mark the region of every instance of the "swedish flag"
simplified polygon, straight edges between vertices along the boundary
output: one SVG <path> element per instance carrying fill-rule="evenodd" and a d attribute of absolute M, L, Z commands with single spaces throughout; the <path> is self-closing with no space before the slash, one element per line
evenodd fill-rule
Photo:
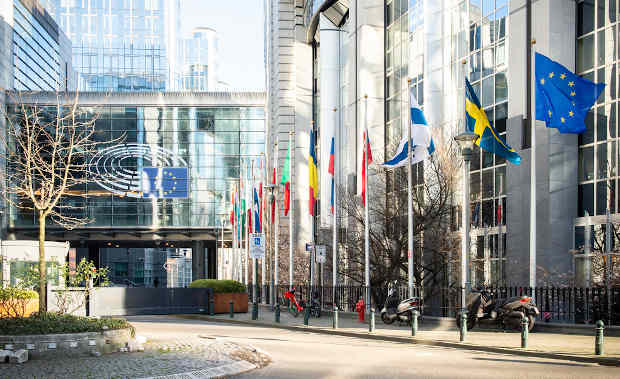
<path fill-rule="evenodd" d="M 594 83 L 571 72 L 567 68 L 543 55 L 536 52 L 535 61 L 536 93 L 536 120 L 545 121 L 547 127 L 557 128 L 560 133 L 581 133 L 586 130 L 585 121 L 586 115 L 605 87 L 604 83 Z"/>
<path fill-rule="evenodd" d="M 499 155 L 514 164 L 519 165 L 521 161 L 521 157 L 514 149 L 507 145 L 503 138 L 500 137 L 489 121 L 469 81 L 465 78 L 466 90 L 465 92 L 466 96 L 465 106 L 466 110 L 466 124 L 467 130 L 480 136 L 475 143 L 481 148 L 489 152 Z"/>

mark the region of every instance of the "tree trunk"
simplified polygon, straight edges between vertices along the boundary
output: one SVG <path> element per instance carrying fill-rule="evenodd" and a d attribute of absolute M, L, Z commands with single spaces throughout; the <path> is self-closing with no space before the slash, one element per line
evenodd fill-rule
<path fill-rule="evenodd" d="M 46 270 L 45 247 L 45 224 L 46 218 L 42 211 L 39 214 L 39 313 L 41 314 L 47 312 L 46 291 Z"/>

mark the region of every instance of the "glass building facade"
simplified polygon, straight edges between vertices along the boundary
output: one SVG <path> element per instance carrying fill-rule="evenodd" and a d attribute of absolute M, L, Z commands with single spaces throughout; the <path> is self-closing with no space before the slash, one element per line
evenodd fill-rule
<path fill-rule="evenodd" d="M 213 229 L 220 226 L 224 216 L 230 214 L 230 199 L 233 185 L 238 184 L 241 168 L 252 159 L 258 159 L 264 151 L 264 108 L 260 106 L 183 107 L 167 106 L 107 106 L 84 108 L 91 115 L 97 114 L 96 126 L 99 138 L 109 140 L 124 136 L 123 144 L 102 149 L 91 161 L 93 171 L 103 175 L 85 187 L 85 197 L 66 198 L 67 202 L 81 207 L 83 213 L 75 215 L 94 220 L 84 228 L 154 228 Z M 9 228 L 17 229 L 36 225 L 38 217 L 28 211 L 11 209 Z M 51 107 L 46 111 L 55 112 L 55 108 Z"/>
<path fill-rule="evenodd" d="M 217 36 L 215 30 L 208 28 L 195 28 L 190 37 L 182 39 L 179 48 L 179 65 L 178 72 L 175 76 L 175 84 L 177 89 L 183 91 L 212 91 L 218 89 L 217 72 Z"/>
<path fill-rule="evenodd" d="M 62 50 L 60 44 L 61 33 L 52 18 L 34 1 L 10 0 L 13 4 L 13 34 L 11 51 L 12 55 L 13 88 L 19 90 L 48 90 L 52 91 L 66 88 L 64 81 L 68 67 L 65 63 L 67 57 L 62 57 Z"/>
<path fill-rule="evenodd" d="M 55 19 L 71 40 L 73 47 L 73 63 L 79 76 L 78 81 L 79 89 L 83 91 L 160 91 L 172 87 L 170 73 L 175 72 L 177 36 L 177 32 L 180 28 L 179 10 L 180 6 L 179 0 L 144 0 L 136 1 L 114 0 L 48 0 L 53 4 L 49 8 L 54 14 Z"/>
<path fill-rule="evenodd" d="M 386 148 L 392 151 L 402 137 L 402 132 L 409 123 L 409 96 L 410 90 L 424 110 L 426 103 L 453 102 L 458 109 L 462 109 L 464 81 L 464 75 L 470 81 L 489 119 L 494 125 L 500 136 L 506 139 L 506 127 L 508 112 L 508 48 L 507 44 L 508 0 L 496 0 L 449 1 L 440 12 L 448 21 L 449 29 L 441 31 L 438 37 L 433 35 L 433 27 L 425 26 L 426 17 L 436 10 L 421 0 L 386 0 L 385 5 L 385 48 Z M 500 284 L 505 282 L 506 242 L 506 183 L 506 160 L 475 147 L 471 162 L 470 183 L 470 204 L 472 235 L 472 282 L 477 284 L 483 282 Z M 432 72 L 440 72 L 454 83 L 439 94 L 443 99 L 432 97 L 437 95 L 425 88 L 426 74 L 432 64 Z M 436 127 L 457 129 L 461 124 L 452 114 L 435 118 Z M 406 191 L 407 182 L 405 173 L 395 174 L 392 191 Z M 414 166 L 414 184 L 421 185 L 424 179 L 424 163 L 419 163 Z M 425 54 L 448 57 L 448 66 Z M 443 51 L 433 51 L 443 44 Z"/>

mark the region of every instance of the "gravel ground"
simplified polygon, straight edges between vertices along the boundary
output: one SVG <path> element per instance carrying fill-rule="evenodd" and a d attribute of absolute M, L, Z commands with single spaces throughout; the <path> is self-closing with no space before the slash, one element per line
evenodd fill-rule
<path fill-rule="evenodd" d="M 249 345 L 243 345 L 225 340 L 203 336 L 184 336 L 180 340 L 161 340 L 155 339 L 146 343 L 144 352 L 126 353 L 117 353 L 96 357 L 74 358 L 68 357 L 63 359 L 49 360 L 33 360 L 21 365 L 9 364 L 0 364 L 0 378 L 15 379 L 29 378 L 62 379 L 110 379 L 155 377 L 208 369 L 225 366 L 237 360 L 246 360 L 261 368 L 270 362 L 269 357 L 257 351 Z"/>

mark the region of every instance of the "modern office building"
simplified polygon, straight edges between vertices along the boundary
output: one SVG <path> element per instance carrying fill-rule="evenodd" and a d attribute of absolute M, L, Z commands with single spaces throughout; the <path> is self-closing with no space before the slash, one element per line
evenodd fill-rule
<path fill-rule="evenodd" d="M 613 222 L 619 222 L 617 198 L 617 114 L 616 110 L 618 1 L 591 0 L 571 2 L 559 0 L 454 0 L 438 1 L 416 0 L 285 0 L 266 3 L 267 56 L 267 156 L 277 158 L 280 173 L 288 145 L 289 132 L 294 132 L 293 202 L 295 254 L 303 256 L 303 244 L 312 240 L 312 219 L 308 214 L 307 156 L 311 124 L 326 136 L 334 129 L 343 146 L 336 149 L 340 181 L 349 193 L 360 193 L 362 131 L 367 124 L 373 149 L 387 156 L 394 153 L 387 148 L 400 139 L 409 122 L 408 96 L 413 91 L 436 135 L 446 140 L 463 131 L 464 77 L 468 77 L 496 131 L 521 155 L 522 161 L 518 166 L 476 148 L 470 172 L 471 204 L 454 204 L 472 213 L 471 282 L 524 285 L 567 284 L 574 271 L 573 249 L 584 248 L 586 229 L 601 229 L 608 208 Z M 536 39 L 535 50 L 596 82 L 605 82 L 607 86 L 586 121 L 587 131 L 579 135 L 561 134 L 540 122 L 532 123 L 530 41 Z M 537 219 L 536 267 L 529 266 L 531 126 L 536 125 Z M 315 229 L 326 225 L 328 201 L 322 201 Z M 329 144 L 318 138 L 319 163 L 328 161 Z M 319 182 L 330 183 L 322 164 Z M 281 215 L 281 230 L 287 230 L 289 220 Z M 501 203 L 504 215 L 498 221 L 497 210 Z M 321 194 L 330 193 L 321 183 Z"/>
<path fill-rule="evenodd" d="M 0 89 L 60 91 L 74 88 L 71 58 L 71 43 L 66 36 L 38 0 L 8 0 L 0 2 Z"/>
<path fill-rule="evenodd" d="M 180 92 L 124 92 L 102 93 L 80 93 L 78 106 L 97 114 L 96 127 L 101 137 L 109 140 L 125 135 L 122 143 L 103 147 L 90 161 L 96 179 L 84 186 L 84 195 L 68 199 L 81 210 L 75 216 L 93 220 L 85 226 L 70 231 L 52 224 L 47 227 L 47 239 L 53 241 L 68 241 L 76 251 L 76 261 L 84 257 L 94 261 L 98 266 L 111 268 L 110 276 L 115 285 L 163 286 L 168 285 L 185 286 L 194 278 L 213 278 L 217 275 L 216 248 L 221 245 L 223 221 L 230 218 L 232 188 L 239 185 L 242 168 L 259 159 L 264 151 L 265 141 L 264 93 Z M 33 240 L 38 234 L 37 218 L 34 213 L 9 207 L 6 240 Z M 55 112 L 57 97 L 55 92 L 34 92 L 22 95 L 23 102 L 49 107 L 46 111 Z M 72 101 L 74 93 L 69 93 L 64 101 Z M 229 224 L 225 238 L 230 245 Z"/>
<path fill-rule="evenodd" d="M 176 89 L 180 91 L 213 91 L 220 90 L 218 83 L 217 67 L 218 45 L 217 33 L 214 29 L 205 27 L 198 27 L 193 30 L 190 35 L 182 39 L 179 44 L 178 71 L 175 76 L 176 82 Z"/>
<path fill-rule="evenodd" d="M 73 64 L 78 74 L 79 90 L 86 91 L 159 91 L 174 88 L 174 74 L 177 70 L 176 64 L 178 37 L 180 26 L 180 0 L 110 1 L 97 1 L 93 0 L 75 1 L 48 0 L 48 9 L 71 41 L 73 46 Z"/>

